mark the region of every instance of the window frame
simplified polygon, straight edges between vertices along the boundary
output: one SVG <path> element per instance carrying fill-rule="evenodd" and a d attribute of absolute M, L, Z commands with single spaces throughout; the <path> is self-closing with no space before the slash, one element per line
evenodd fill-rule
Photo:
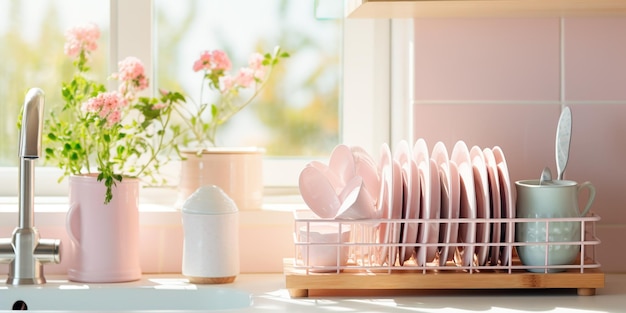
<path fill-rule="evenodd" d="M 377 160 L 380 147 L 383 143 L 388 143 L 392 146 L 402 138 L 412 142 L 413 135 L 412 86 L 413 27 L 411 19 L 344 19 L 344 37 L 342 51 L 342 67 L 343 65 L 340 122 L 340 142 L 363 147 Z M 115 73 L 118 61 L 130 55 L 140 58 L 144 63 L 147 74 L 154 82 L 155 49 L 153 23 L 154 9 L 152 0 L 136 0 L 130 1 L 110 0 L 110 20 L 109 73 Z M 273 189 L 290 194 L 297 193 L 297 181 L 300 170 L 313 159 L 304 157 L 299 158 L 264 157 L 264 182 L 267 189 Z M 61 170 L 54 168 L 37 167 L 35 189 L 37 196 L 67 196 L 68 190 L 67 179 L 57 183 Z M 0 196 L 16 196 L 18 183 L 18 167 L 0 167 L 0 177 L 6 177 L 0 181 Z M 179 169 L 173 164 L 167 171 L 174 172 Z"/>

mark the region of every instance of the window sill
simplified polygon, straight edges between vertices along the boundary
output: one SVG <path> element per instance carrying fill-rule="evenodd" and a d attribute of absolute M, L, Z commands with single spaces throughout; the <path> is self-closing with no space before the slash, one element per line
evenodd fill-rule
<path fill-rule="evenodd" d="M 306 208 L 299 195 L 283 191 L 271 190 L 266 193 L 263 208 L 251 211 L 240 211 L 240 241 L 241 273 L 262 272 L 282 272 L 282 258 L 293 256 L 293 210 Z M 140 202 L 140 219 L 141 265 L 144 273 L 178 273 L 181 268 L 182 247 L 184 236 L 180 209 L 174 208 L 175 190 L 166 191 L 158 190 L 159 197 L 152 197 L 151 193 L 142 191 Z M 67 197 L 35 197 L 35 224 L 42 238 L 62 239 L 62 261 L 73 257 L 72 246 L 65 230 L 65 218 L 69 206 Z M 16 197 L 0 197 L 0 237 L 9 238 L 18 221 L 18 202 Z M 67 262 L 46 266 L 46 273 L 63 274 L 67 273 Z M 6 267 L 2 267 L 0 272 L 6 271 Z"/>

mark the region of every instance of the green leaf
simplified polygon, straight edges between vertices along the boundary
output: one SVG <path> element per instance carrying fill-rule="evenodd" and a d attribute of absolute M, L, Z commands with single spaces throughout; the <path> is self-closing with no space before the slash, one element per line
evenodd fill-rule
<path fill-rule="evenodd" d="M 177 92 L 173 92 L 171 96 L 171 100 L 174 102 L 181 101 L 179 102 L 184 102 L 185 100 L 185 98 L 181 93 Z"/>

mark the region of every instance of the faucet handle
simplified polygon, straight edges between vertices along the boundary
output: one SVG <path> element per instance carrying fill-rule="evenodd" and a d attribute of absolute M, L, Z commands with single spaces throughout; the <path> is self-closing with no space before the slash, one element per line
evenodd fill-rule
<path fill-rule="evenodd" d="M 31 88 L 28 92 L 25 98 L 21 127 L 21 131 L 19 153 L 19 158 L 24 158 L 35 159 L 40 157 L 41 147 L 41 140 L 43 125 L 44 94 L 43 90 L 36 88 Z"/>
<path fill-rule="evenodd" d="M 61 262 L 61 256 L 60 252 L 61 246 L 61 241 L 58 239 L 40 239 L 38 245 L 35 247 L 34 252 L 35 257 L 42 263 L 53 263 L 57 264 Z"/>

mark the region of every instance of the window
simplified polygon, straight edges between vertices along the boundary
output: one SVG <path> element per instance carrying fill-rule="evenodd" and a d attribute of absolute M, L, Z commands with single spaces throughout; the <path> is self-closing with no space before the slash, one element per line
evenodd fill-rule
<path fill-rule="evenodd" d="M 6 60 L 4 39 L 15 35 L 15 31 L 26 31 L 28 27 L 11 26 L 9 16 L 18 16 L 16 6 L 24 10 L 37 11 L 35 20 L 41 23 L 32 23 L 33 17 L 29 17 L 30 24 L 40 25 L 47 19 L 54 19 L 55 14 L 46 14 L 46 8 L 52 7 L 58 11 L 56 32 L 49 29 L 51 36 L 33 37 L 33 42 L 46 46 L 29 50 L 40 61 L 35 63 L 40 66 L 41 72 L 29 72 L 29 82 L 11 82 L 12 73 L 8 64 L 0 68 L 0 97 L 0 108 L 7 113 L 2 116 L 0 148 L 3 152 L 0 165 L 8 167 L 0 168 L 0 176 L 9 178 L 0 181 L 0 195 L 15 196 L 17 173 L 15 168 L 17 143 L 9 138 L 17 138 L 13 119 L 22 104 L 26 89 L 36 83 L 30 83 L 31 79 L 48 90 L 47 105 L 55 102 L 51 96 L 59 89 L 60 80 L 54 76 L 59 71 L 50 68 L 59 68 L 44 62 L 53 61 L 49 53 L 55 49 L 62 51 L 63 31 L 74 24 L 93 21 L 105 29 L 109 22 L 107 11 L 111 15 L 109 32 L 102 32 L 111 34 L 109 52 L 102 57 L 111 60 L 102 62 L 103 72 L 110 73 L 119 60 L 131 54 L 142 59 L 148 68 L 159 63 L 159 54 L 152 50 L 153 26 L 151 19 L 153 0 L 122 1 L 114 0 L 89 1 L 33 0 L 26 1 L 8 0 L 0 3 L 0 12 L 12 12 L 0 17 L 0 51 Z M 343 72 L 340 76 L 343 89 L 339 95 L 343 106 L 338 115 L 338 142 L 344 141 L 364 147 L 376 157 L 381 142 L 392 142 L 391 134 L 399 135 L 389 125 L 401 125 L 390 121 L 400 116 L 403 121 L 407 117 L 390 108 L 390 86 L 398 87 L 389 71 L 391 64 L 389 38 L 391 23 L 386 20 L 343 20 L 344 38 L 339 56 Z M 301 157 L 269 157 L 266 161 L 266 183 L 271 186 L 296 186 L 299 171 L 309 159 Z M 37 182 L 36 191 L 41 194 L 66 195 L 65 187 L 45 182 L 56 182 L 59 173 L 48 174 L 41 168 L 36 172 Z M 19 90 L 23 90 L 10 101 L 8 90 Z M 410 102 L 396 99 L 394 103 L 401 103 L 400 107 L 406 107 Z M 201 49 L 213 49 L 218 46 L 209 42 Z M 191 63 L 198 51 L 191 51 Z M 401 65 L 407 58 L 395 58 Z M 309 156 L 314 154 L 305 152 L 301 155 Z M 283 1 L 284 6 L 294 1 Z M 401 128 L 400 132 L 411 133 Z M 160 0 L 155 0 L 157 8 Z M 316 155 L 326 155 L 322 151 Z M 410 93 L 404 92 L 401 98 Z"/>
<path fill-rule="evenodd" d="M 46 109 L 61 103 L 60 84 L 59 74 L 71 74 L 71 60 L 65 57 L 63 50 L 65 30 L 74 25 L 89 22 L 97 23 L 102 29 L 101 47 L 94 57 L 93 74 L 106 77 L 108 30 L 108 15 L 109 7 L 108 0 L 91 1 L 69 0 L 60 1 L 46 0 L 10 0 L 0 2 L 0 58 L 11 62 L 4 62 L 0 69 L 0 107 L 3 113 L 0 119 L 0 166 L 16 166 L 18 162 L 17 155 L 18 141 L 17 118 L 27 92 L 30 87 L 41 87 L 46 94 Z"/>
<path fill-rule="evenodd" d="M 191 0 L 173 2 L 165 0 L 156 0 L 155 5 L 157 86 L 170 90 L 181 90 L 193 101 L 198 102 L 202 73 L 193 73 L 192 65 L 202 51 L 218 49 L 226 51 L 233 63 L 232 73 L 238 68 L 247 64 L 248 56 L 255 51 L 271 52 L 277 44 L 292 56 L 281 61 L 264 89 L 251 105 L 237 114 L 219 130 L 217 141 L 218 146 L 246 146 L 253 145 L 265 147 L 267 156 L 326 156 L 338 142 L 338 112 L 340 88 L 341 19 L 316 19 L 313 0 L 292 1 L 280 0 L 243 0 L 221 1 Z"/>
<path fill-rule="evenodd" d="M 0 196 L 15 196 L 17 191 L 18 138 L 17 119 L 27 91 L 32 87 L 38 87 L 44 90 L 46 101 L 45 109 L 49 110 L 53 105 L 62 105 L 60 90 L 60 73 L 71 74 L 71 62 L 63 55 L 64 31 L 74 25 L 90 22 L 100 25 L 102 31 L 99 51 L 94 56 L 93 74 L 107 77 L 109 30 L 109 0 L 88 1 L 74 0 L 9 0 L 0 2 L 0 58 L 5 61 L 0 68 L 0 111 L 4 114 L 0 115 L 0 178 Z M 60 172 L 53 169 L 37 169 L 36 191 L 40 194 L 67 194 L 66 184 L 55 184 Z"/>

